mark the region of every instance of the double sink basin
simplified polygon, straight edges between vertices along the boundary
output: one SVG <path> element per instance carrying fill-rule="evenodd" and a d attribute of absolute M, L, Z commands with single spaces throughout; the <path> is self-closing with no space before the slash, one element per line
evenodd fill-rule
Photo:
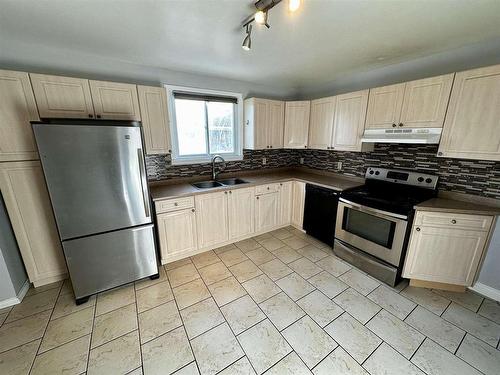
<path fill-rule="evenodd" d="M 202 181 L 200 182 L 192 183 L 192 186 L 196 187 L 198 189 L 206 189 L 220 187 L 230 186 L 248 183 L 248 181 L 243 180 L 239 178 L 227 178 L 229 179 L 216 180 Z"/>

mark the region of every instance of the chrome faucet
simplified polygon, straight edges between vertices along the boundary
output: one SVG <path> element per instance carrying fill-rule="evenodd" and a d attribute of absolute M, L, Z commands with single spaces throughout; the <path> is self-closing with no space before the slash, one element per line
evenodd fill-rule
<path fill-rule="evenodd" d="M 212 159 L 212 180 L 216 180 L 218 174 L 224 170 L 225 170 L 226 166 L 226 163 L 224 159 L 219 155 L 214 155 L 214 156 Z M 215 165 L 215 163 L 217 159 L 220 159 L 222 163 L 222 167 L 220 168 L 218 172 L 216 172 Z"/>

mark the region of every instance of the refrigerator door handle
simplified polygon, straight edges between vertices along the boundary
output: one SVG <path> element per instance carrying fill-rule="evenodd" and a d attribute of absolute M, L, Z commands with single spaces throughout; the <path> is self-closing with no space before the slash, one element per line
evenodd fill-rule
<path fill-rule="evenodd" d="M 146 217 L 150 217 L 150 209 L 148 199 L 147 182 L 144 161 L 143 156 L 143 152 L 141 148 L 137 148 L 137 153 L 139 165 L 141 184 L 145 213 Z"/>

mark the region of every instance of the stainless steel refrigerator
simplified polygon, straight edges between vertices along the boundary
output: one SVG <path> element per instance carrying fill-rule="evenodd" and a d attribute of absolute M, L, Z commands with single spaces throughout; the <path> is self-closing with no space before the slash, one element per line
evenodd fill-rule
<path fill-rule="evenodd" d="M 158 274 L 153 220 L 146 175 L 141 128 L 139 122 L 67 120 L 53 120 L 32 124 L 58 229 L 77 303 L 82 303 L 92 294 L 149 276 L 153 278 Z"/>

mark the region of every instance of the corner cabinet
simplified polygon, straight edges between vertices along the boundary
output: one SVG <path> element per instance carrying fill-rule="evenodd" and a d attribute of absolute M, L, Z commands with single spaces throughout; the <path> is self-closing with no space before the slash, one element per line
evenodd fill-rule
<path fill-rule="evenodd" d="M 309 127 L 310 111 L 310 101 L 291 101 L 285 103 L 285 118 L 284 141 L 284 148 L 307 148 Z"/>
<path fill-rule="evenodd" d="M 171 144 L 169 128 L 169 120 L 167 106 L 167 100 L 166 91 L 164 87 L 137 86 L 143 129 L 145 145 L 147 154 L 164 154 L 171 153 Z"/>
<path fill-rule="evenodd" d="M 36 104 L 28 74 L 23 72 L 0 70 L 0 101 L 1 105 L 0 114 L 0 162 L 6 161 L 27 160 L 38 159 L 37 149 L 30 122 L 39 120 Z"/>
<path fill-rule="evenodd" d="M 482 160 L 500 160 L 500 65 L 499 65 L 456 73 L 455 79 L 438 152 L 438 156 Z"/>
<path fill-rule="evenodd" d="M 36 287 L 64 279 L 67 275 L 67 270 L 46 186 L 41 166 L 38 161 L 28 161 L 24 162 L 10 162 L 0 163 L 0 188 L 29 279 Z"/>
<path fill-rule="evenodd" d="M 494 220 L 494 216 L 479 215 L 457 214 L 445 212 L 433 212 L 417 211 L 415 218 L 403 272 L 403 277 L 420 281 L 468 287 L 472 285 L 485 249 Z"/>
<path fill-rule="evenodd" d="M 289 181 L 289 182 L 280 183 L 280 212 L 279 225 L 287 225 L 291 223 L 293 208 L 293 182 Z"/>
<path fill-rule="evenodd" d="M 292 214 L 292 224 L 296 227 L 301 229 L 303 226 L 303 219 L 305 200 L 305 182 L 293 181 L 293 201 L 292 205 L 293 209 Z"/>
<path fill-rule="evenodd" d="M 284 102 L 282 101 L 254 98 L 249 98 L 244 101 L 245 133 L 245 149 L 259 150 L 262 149 L 274 149 L 283 147 L 284 115 Z"/>

